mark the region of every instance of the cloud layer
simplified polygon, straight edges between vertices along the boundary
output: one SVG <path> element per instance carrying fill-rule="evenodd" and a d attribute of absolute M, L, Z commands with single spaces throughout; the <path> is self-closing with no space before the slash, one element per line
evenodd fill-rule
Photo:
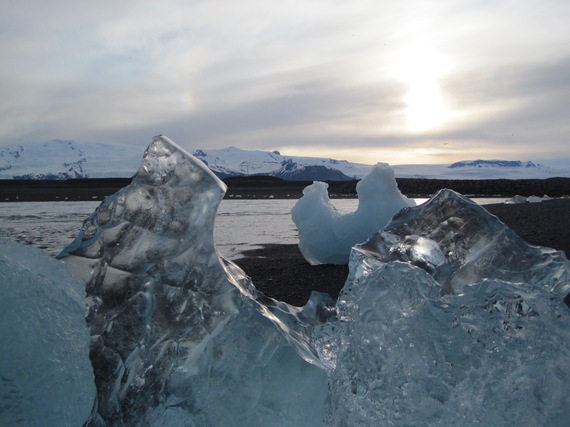
<path fill-rule="evenodd" d="M 566 28 L 570 3 L 562 1 L 428 2 L 330 1 L 326 0 L 266 2 L 250 0 L 168 1 L 72 2 L 57 0 L 46 2 L 25 0 L 0 6 L 0 98 L 0 145 L 63 138 L 93 141 L 145 144 L 157 133 L 164 133 L 188 147 L 220 148 L 231 144 L 245 148 L 279 149 L 289 154 L 328 155 L 359 161 L 400 163 L 429 162 L 441 163 L 468 158 L 569 159 L 570 63 L 570 33 Z"/>

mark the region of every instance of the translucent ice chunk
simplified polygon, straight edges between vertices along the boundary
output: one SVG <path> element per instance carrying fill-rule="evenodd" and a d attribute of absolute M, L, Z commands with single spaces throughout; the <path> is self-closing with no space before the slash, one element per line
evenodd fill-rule
<path fill-rule="evenodd" d="M 207 167 L 164 136 L 153 139 L 131 184 L 103 202 L 86 222 L 80 235 L 59 257 L 85 281 L 90 305 L 88 320 L 92 335 L 91 358 L 95 372 L 98 403 L 87 425 L 123 423 L 127 425 L 249 425 L 314 425 L 322 422 L 327 391 L 326 375 L 317 353 L 310 340 L 313 326 L 328 319 L 318 320 L 317 312 L 327 313 L 327 298 L 316 296 L 305 311 L 270 299 L 258 293 L 247 276 L 235 265 L 219 257 L 214 248 L 213 230 L 216 211 L 226 187 Z"/>
<path fill-rule="evenodd" d="M 563 254 L 550 249 L 529 246 L 496 218 L 469 200 L 445 189 L 424 205 L 399 212 L 384 229 L 352 250 L 349 277 L 337 304 L 339 322 L 336 361 L 330 372 L 330 399 L 325 424 L 332 426 L 361 425 L 565 425 L 570 415 L 568 403 L 568 382 L 570 378 L 570 311 L 561 298 L 570 291 L 570 264 Z"/>
<path fill-rule="evenodd" d="M 0 240 L 0 426 L 80 426 L 89 414 L 93 405 L 95 394 L 92 368 L 89 359 L 89 333 L 85 320 L 84 286 L 60 264 L 38 249 L 23 246 L 4 239 Z"/>
<path fill-rule="evenodd" d="M 461 293 L 464 285 L 487 279 L 494 279 L 512 282 L 530 282 L 556 292 L 568 291 L 570 284 L 568 261 L 562 252 L 529 245 L 512 230 L 476 203 L 450 190 L 441 190 L 438 194 L 421 206 L 399 212 L 384 229 L 370 237 L 368 241 L 356 246 L 351 255 L 357 265 L 361 257 L 370 258 L 382 263 L 397 261 L 409 262 L 429 272 L 440 283 L 445 293 Z"/>
<path fill-rule="evenodd" d="M 339 306 L 341 320 L 340 337 L 343 344 L 337 358 L 336 370 L 331 373 L 331 401 L 325 425 L 469 425 L 480 423 L 487 425 L 564 425 L 569 416 L 567 384 L 570 379 L 569 332 L 570 312 L 560 299 L 553 299 L 547 290 L 530 285 L 488 280 L 466 286 L 462 295 L 440 297 L 438 283 L 425 271 L 405 263 L 392 262 L 372 271 L 340 299 Z"/>
<path fill-rule="evenodd" d="M 358 194 L 359 203 L 356 211 L 346 215 L 339 214 L 331 203 L 327 192 L 328 184 L 321 182 L 316 182 L 302 190 L 304 195 L 292 209 L 292 218 L 299 231 L 299 248 L 306 260 L 313 265 L 322 264 L 347 264 L 352 246 L 365 241 L 371 234 L 376 232 L 386 225 L 395 213 L 405 207 L 414 206 L 415 202 L 401 194 L 398 189 L 393 170 L 389 165 L 378 163 L 357 185 L 356 190 Z"/>

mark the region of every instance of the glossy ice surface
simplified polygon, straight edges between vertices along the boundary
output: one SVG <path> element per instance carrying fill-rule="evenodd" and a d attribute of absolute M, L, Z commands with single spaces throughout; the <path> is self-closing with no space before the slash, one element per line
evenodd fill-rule
<path fill-rule="evenodd" d="M 85 223 L 77 239 L 63 251 L 59 258 L 85 282 L 90 309 L 88 320 L 92 335 L 91 357 L 96 377 L 98 404 L 89 421 L 90 426 L 116 423 L 163 425 L 294 425 L 321 422 L 326 394 L 326 375 L 308 342 L 309 330 L 313 318 L 294 308 L 258 295 L 249 278 L 236 266 L 220 258 L 214 248 L 213 230 L 216 211 L 226 187 L 202 164 L 161 135 L 149 146 L 132 184 L 106 200 Z"/>

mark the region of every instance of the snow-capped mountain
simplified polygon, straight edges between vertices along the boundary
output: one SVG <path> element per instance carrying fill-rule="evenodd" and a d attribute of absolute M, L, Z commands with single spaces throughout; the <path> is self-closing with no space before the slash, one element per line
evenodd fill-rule
<path fill-rule="evenodd" d="M 82 178 L 128 178 L 134 174 L 146 147 L 142 146 L 95 143 L 82 143 L 66 140 L 55 140 L 47 142 L 27 144 L 9 147 L 0 147 L 0 179 L 59 179 Z M 191 148 L 187 150 L 204 162 L 220 177 L 258 175 L 267 175 L 289 180 L 343 180 L 362 177 L 370 171 L 371 165 L 356 163 L 328 158 L 286 156 L 277 151 L 244 150 L 236 147 L 212 150 Z M 467 160 L 447 165 L 393 165 L 396 177 L 402 178 L 451 179 L 494 179 L 503 178 L 512 179 L 562 177 L 570 177 L 570 165 L 567 170 L 555 169 L 538 163 L 502 160 Z"/>
<path fill-rule="evenodd" d="M 131 177 L 135 172 L 146 147 L 127 145 L 118 145 L 91 143 L 79 143 L 74 141 L 54 140 L 49 142 L 20 145 L 13 147 L 0 147 L 0 179 L 65 179 L 78 178 Z M 220 177 L 255 175 L 268 175 L 290 180 L 347 180 L 355 177 L 359 178 L 367 174 L 371 166 L 326 158 L 298 157 L 281 155 L 278 151 L 268 152 L 253 150 L 244 150 L 234 147 L 214 150 L 192 149 L 187 150 L 208 165 Z"/>
<path fill-rule="evenodd" d="M 328 158 L 305 157 L 289 156 L 283 155 L 278 151 L 243 150 L 236 147 L 230 147 L 222 149 L 210 150 L 199 149 L 190 152 L 196 157 L 203 161 L 217 174 L 221 176 L 250 175 L 268 175 L 275 176 L 285 179 L 306 180 L 300 176 L 337 176 L 337 178 L 318 178 L 323 180 L 332 179 L 344 180 L 345 179 L 360 178 L 369 172 L 371 165 L 362 164 Z M 337 172 L 343 173 L 344 177 Z"/>
<path fill-rule="evenodd" d="M 87 160 L 83 151 L 77 148 L 75 144 L 71 141 L 54 140 L 49 143 L 42 144 L 37 147 L 33 147 L 30 155 L 30 150 L 21 145 L 13 148 L 8 148 L 0 151 L 0 175 L 10 174 L 14 179 L 64 179 L 83 178 L 87 176 L 83 166 Z M 21 169 L 22 164 L 27 166 Z"/>
<path fill-rule="evenodd" d="M 58 179 L 114 177 L 118 178 L 129 177 L 133 175 L 144 152 L 144 148 L 130 145 L 116 145 L 93 143 L 86 144 L 67 140 L 53 140 L 48 142 L 20 145 L 13 147 L 0 147 L 0 179 Z"/>
<path fill-rule="evenodd" d="M 532 168 L 537 167 L 537 165 L 532 162 L 528 161 L 524 163 L 520 161 L 493 160 L 471 160 L 469 161 L 461 161 L 451 164 L 448 168 L 467 168 L 471 167 L 486 168 Z"/>
<path fill-rule="evenodd" d="M 406 178 L 447 179 L 542 179 L 554 177 L 570 177 L 570 167 L 566 169 L 552 168 L 542 164 L 529 161 L 491 160 L 479 160 L 465 160 L 454 163 L 450 165 L 397 165 L 393 167 L 397 177 Z"/>
<path fill-rule="evenodd" d="M 283 161 L 280 169 L 269 173 L 270 176 L 274 176 L 285 180 L 296 181 L 312 181 L 316 180 L 327 181 L 347 181 L 353 179 L 340 171 L 340 170 L 325 166 L 319 165 L 304 165 L 297 163 L 291 159 Z"/>

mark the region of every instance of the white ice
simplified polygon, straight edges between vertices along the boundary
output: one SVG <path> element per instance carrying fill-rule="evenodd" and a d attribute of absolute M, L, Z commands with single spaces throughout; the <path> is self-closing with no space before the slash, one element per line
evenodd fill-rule
<path fill-rule="evenodd" d="M 89 359 L 89 333 L 85 320 L 85 294 L 82 283 L 71 275 L 64 266 L 50 258 L 42 250 L 17 244 L 5 239 L 0 239 L 0 426 L 68 426 L 73 427 L 82 425 L 91 411 L 95 396 L 92 368 Z"/>
<path fill-rule="evenodd" d="M 539 203 L 545 200 L 550 200 L 551 198 L 549 196 L 545 195 L 542 197 L 534 196 L 530 196 L 526 197 L 518 195 L 516 195 L 506 201 L 505 203 L 508 204 L 514 204 L 535 203 Z"/>
<path fill-rule="evenodd" d="M 322 182 L 316 182 L 304 189 L 303 196 L 292 209 L 292 218 L 298 229 L 299 237 L 299 249 L 307 261 L 312 265 L 323 264 L 347 264 L 352 246 L 365 241 L 370 235 L 376 232 L 386 225 L 395 213 L 403 208 L 416 205 L 414 201 L 404 196 L 398 189 L 393 170 L 388 164 L 379 163 L 372 168 L 371 172 L 358 183 L 356 189 L 358 196 L 358 208 L 354 212 L 347 214 L 340 214 L 330 201 L 327 189 L 328 185 Z"/>

